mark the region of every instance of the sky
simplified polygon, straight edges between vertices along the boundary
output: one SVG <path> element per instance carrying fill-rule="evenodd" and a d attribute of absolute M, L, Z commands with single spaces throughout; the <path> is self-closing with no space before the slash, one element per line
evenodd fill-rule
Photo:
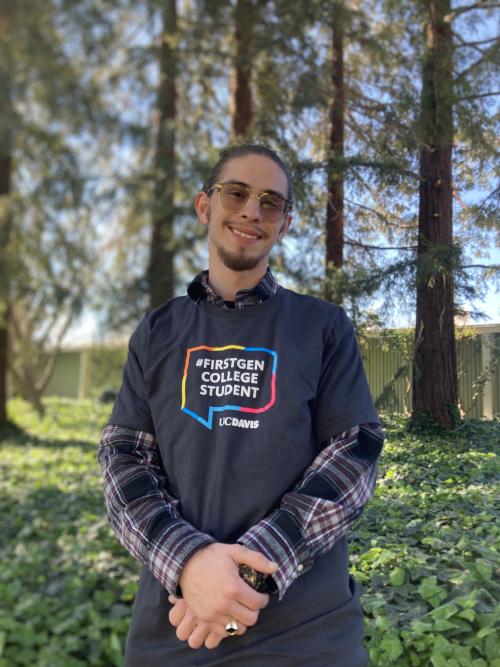
<path fill-rule="evenodd" d="M 87 307 L 80 317 L 70 329 L 64 339 L 64 345 L 75 345 L 96 342 L 101 339 L 98 329 L 97 318 Z M 475 302 L 474 309 L 483 311 L 488 319 L 477 320 L 478 323 L 500 323 L 500 293 L 496 292 L 492 281 L 487 290 L 486 296 L 483 302 Z M 497 30 L 496 22 L 493 15 L 490 20 L 475 27 L 475 38 L 482 37 L 487 33 L 496 34 Z M 500 248 L 490 248 L 489 257 L 486 261 L 482 258 L 481 263 L 500 264 Z M 394 321 L 394 326 L 412 326 L 414 322 L 406 315 L 400 314 Z M 467 310 L 473 310 L 472 304 L 461 304 Z M 461 6 L 462 2 L 455 2 L 454 7 Z"/>
<path fill-rule="evenodd" d="M 86 309 L 67 333 L 63 342 L 63 346 L 75 346 L 97 342 L 100 342 L 102 339 L 98 331 L 97 320 L 94 313 Z M 496 292 L 493 285 L 488 290 L 485 301 L 481 304 L 482 309 L 489 319 L 479 320 L 475 322 L 471 320 L 471 324 L 475 323 L 484 324 L 500 324 L 500 293 Z M 494 249 L 490 255 L 490 263 L 500 264 L 500 249 Z M 404 327 L 412 326 L 415 324 L 404 317 L 400 317 L 395 326 Z M 465 304 L 466 309 L 469 306 Z M 133 329 L 132 325 L 130 333 Z"/>

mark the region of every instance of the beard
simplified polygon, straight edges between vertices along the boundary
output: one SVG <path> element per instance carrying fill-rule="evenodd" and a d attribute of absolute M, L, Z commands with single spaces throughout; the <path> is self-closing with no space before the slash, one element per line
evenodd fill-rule
<path fill-rule="evenodd" d="M 222 247 L 222 245 L 214 241 L 214 245 L 219 258 L 224 265 L 231 270 L 241 272 L 252 270 L 260 263 L 267 253 L 253 257 L 248 257 L 244 255 L 245 249 L 241 248 L 240 252 L 231 253 Z M 210 224 L 210 210 L 209 209 L 207 217 Z"/>
<path fill-rule="evenodd" d="M 255 268 L 263 258 L 262 256 L 252 257 L 246 257 L 242 255 L 231 254 L 218 245 L 216 247 L 217 254 L 222 263 L 228 268 L 234 271 L 242 272 L 251 270 Z"/>

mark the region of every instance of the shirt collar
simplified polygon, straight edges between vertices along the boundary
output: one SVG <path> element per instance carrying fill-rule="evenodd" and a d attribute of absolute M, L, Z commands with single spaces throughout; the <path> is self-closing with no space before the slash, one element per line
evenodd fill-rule
<path fill-rule="evenodd" d="M 244 308 L 259 304 L 266 300 L 275 294 L 279 287 L 269 267 L 266 273 L 258 284 L 251 289 L 247 289 L 239 290 L 235 296 L 234 306 L 228 306 L 222 297 L 215 292 L 209 283 L 208 274 L 208 270 L 203 271 L 197 275 L 189 285 L 187 291 L 189 296 L 193 301 L 197 302 L 205 300 L 210 303 L 228 309 L 232 307 L 237 308 Z"/>

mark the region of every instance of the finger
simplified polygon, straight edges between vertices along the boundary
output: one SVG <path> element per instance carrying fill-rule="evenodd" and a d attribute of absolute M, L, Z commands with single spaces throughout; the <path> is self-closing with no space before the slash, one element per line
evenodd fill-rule
<path fill-rule="evenodd" d="M 248 627 L 248 626 L 243 623 L 238 621 L 237 623 L 238 627 L 238 629 L 236 633 L 237 636 L 242 636 L 247 631 Z M 226 635 L 224 636 L 227 636 L 227 632 Z"/>
<path fill-rule="evenodd" d="M 259 615 L 259 611 L 253 610 L 243 605 L 236 601 L 233 601 L 228 605 L 227 612 L 230 616 L 232 618 L 236 620 L 238 624 L 242 624 L 246 626 L 252 626 L 256 624 Z"/>
<path fill-rule="evenodd" d="M 221 639 L 229 636 L 227 633 L 225 625 L 221 625 L 217 623 L 208 623 L 210 632 L 216 635 Z M 236 634 L 240 636 L 244 634 L 249 627 L 242 622 L 233 618 L 228 618 L 228 622 L 232 620 L 236 620 L 238 627 Z"/>
<path fill-rule="evenodd" d="M 188 639 L 188 644 L 192 649 L 196 649 L 200 648 L 211 633 L 210 629 L 208 625 L 204 623 L 199 623 L 195 628 L 191 634 Z"/>
<path fill-rule="evenodd" d="M 187 611 L 187 605 L 184 600 L 178 600 L 176 604 L 170 609 L 169 614 L 169 620 L 172 626 L 177 627 L 180 623 L 184 617 Z"/>
<path fill-rule="evenodd" d="M 168 599 L 169 603 L 171 604 L 175 604 L 177 602 L 177 598 L 171 594 L 169 594 Z"/>
<path fill-rule="evenodd" d="M 209 634 L 212 635 L 212 639 L 210 643 L 218 637 L 219 643 L 223 639 L 230 636 L 227 633 L 225 625 L 221 625 L 220 623 L 216 622 L 207 622 L 206 624 L 209 630 Z M 243 623 L 237 620 L 238 629 L 235 635 L 241 636 L 247 631 L 248 627 Z M 236 619 L 228 618 L 227 621 L 228 622 Z"/>
<path fill-rule="evenodd" d="M 188 610 L 181 621 L 177 627 L 176 634 L 177 638 L 182 641 L 187 641 L 197 625 L 198 621 Z"/>
<path fill-rule="evenodd" d="M 210 632 L 205 641 L 205 647 L 208 649 L 213 649 L 217 648 L 224 638 L 215 633 L 211 632 Z"/>
<path fill-rule="evenodd" d="M 237 563 L 238 564 L 244 563 L 245 564 L 264 574 L 274 574 L 278 569 L 278 564 L 270 560 L 260 552 L 248 548 L 242 545 L 236 544 L 231 545 L 232 556 Z"/>
<path fill-rule="evenodd" d="M 259 593 L 242 580 L 239 582 L 236 599 L 239 603 L 252 610 L 259 610 L 265 608 L 269 603 L 269 595 L 264 593 Z"/>

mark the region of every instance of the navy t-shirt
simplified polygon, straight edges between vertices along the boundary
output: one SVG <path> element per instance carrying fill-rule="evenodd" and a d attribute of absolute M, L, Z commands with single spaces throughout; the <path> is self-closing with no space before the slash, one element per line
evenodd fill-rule
<path fill-rule="evenodd" d="M 253 308 L 227 310 L 206 302 L 195 303 L 188 296 L 175 298 L 144 317 L 131 338 L 123 383 L 109 422 L 156 434 L 171 494 L 179 500 L 178 510 L 183 518 L 221 542 L 232 543 L 280 504 L 280 498 L 296 484 L 328 438 L 361 423 L 377 421 L 352 325 L 341 307 L 281 288 L 274 296 Z M 253 667 L 307 665 L 314 667 L 356 667 L 367 664 L 361 641 L 363 631 L 358 587 L 348 575 L 346 544 L 344 538 L 291 585 L 281 602 L 275 597 L 244 636 L 223 641 L 217 650 L 193 650 L 177 639 L 168 621 L 168 592 L 143 568 L 127 645 L 126 667 L 177 665 L 246 665 Z"/>

